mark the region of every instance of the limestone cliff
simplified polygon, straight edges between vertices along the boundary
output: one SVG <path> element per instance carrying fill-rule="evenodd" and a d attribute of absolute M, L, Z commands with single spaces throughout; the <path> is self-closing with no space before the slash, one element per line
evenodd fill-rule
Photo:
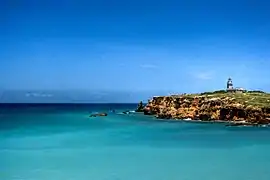
<path fill-rule="evenodd" d="M 270 94 L 262 93 L 241 93 L 237 94 L 229 93 L 211 93 L 209 94 L 201 94 L 181 95 L 167 96 L 153 97 L 144 108 L 144 114 L 149 115 L 154 115 L 158 118 L 165 119 L 187 119 L 209 121 L 219 120 L 232 121 L 242 121 L 244 120 L 251 123 L 264 124 L 270 123 Z"/>

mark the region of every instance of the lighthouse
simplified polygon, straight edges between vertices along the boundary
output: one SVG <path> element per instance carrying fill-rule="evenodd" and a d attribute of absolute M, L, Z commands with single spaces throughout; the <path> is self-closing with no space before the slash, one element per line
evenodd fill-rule
<path fill-rule="evenodd" d="M 232 91 L 234 89 L 233 86 L 232 79 L 230 77 L 227 82 L 227 91 Z"/>

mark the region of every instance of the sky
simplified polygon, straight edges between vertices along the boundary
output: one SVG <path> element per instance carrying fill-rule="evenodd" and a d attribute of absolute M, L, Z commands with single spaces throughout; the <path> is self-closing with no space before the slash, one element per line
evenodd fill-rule
<path fill-rule="evenodd" d="M 176 0 L 135 0 L 116 0 L 112 1 L 106 0 L 91 1 L 75 0 L 23 0 L 0 0 L 0 93 L 5 91 L 22 92 L 60 91 L 93 92 L 119 92 L 132 93 L 136 100 L 143 97 L 165 93 L 187 93 L 211 91 L 225 88 L 227 79 L 231 77 L 236 87 L 242 87 L 248 89 L 255 89 L 270 91 L 270 1 L 262 0 L 190 0 L 186 1 Z"/>

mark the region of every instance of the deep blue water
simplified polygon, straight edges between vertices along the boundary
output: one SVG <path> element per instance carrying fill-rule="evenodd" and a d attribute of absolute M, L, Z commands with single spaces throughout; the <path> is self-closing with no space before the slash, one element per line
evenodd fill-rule
<path fill-rule="evenodd" d="M 16 104 L 0 104 L 0 180 L 7 180 L 106 180 L 196 180 L 200 179 L 215 180 L 270 180 L 270 129 L 266 128 L 234 127 L 226 127 L 222 124 L 193 123 L 157 120 L 153 117 L 140 114 L 124 115 L 117 114 L 125 110 L 132 110 L 136 108 L 137 104 L 39 104 Z M 106 117 L 88 118 L 90 112 L 101 112 L 108 111 L 112 109 L 117 110 L 115 114 L 111 113 Z"/>

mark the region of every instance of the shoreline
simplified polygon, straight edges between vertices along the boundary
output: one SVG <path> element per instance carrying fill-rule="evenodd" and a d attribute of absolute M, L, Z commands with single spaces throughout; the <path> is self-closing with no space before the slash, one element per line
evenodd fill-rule
<path fill-rule="evenodd" d="M 159 121 L 172 122 L 184 122 L 193 123 L 210 124 L 223 124 L 227 127 L 270 127 L 270 123 L 268 124 L 256 124 L 248 123 L 247 121 L 243 122 L 238 121 L 228 121 L 218 120 L 206 121 L 200 120 L 178 119 L 163 119 L 157 118 L 154 116 L 152 117 L 155 117 L 155 121 Z"/>

